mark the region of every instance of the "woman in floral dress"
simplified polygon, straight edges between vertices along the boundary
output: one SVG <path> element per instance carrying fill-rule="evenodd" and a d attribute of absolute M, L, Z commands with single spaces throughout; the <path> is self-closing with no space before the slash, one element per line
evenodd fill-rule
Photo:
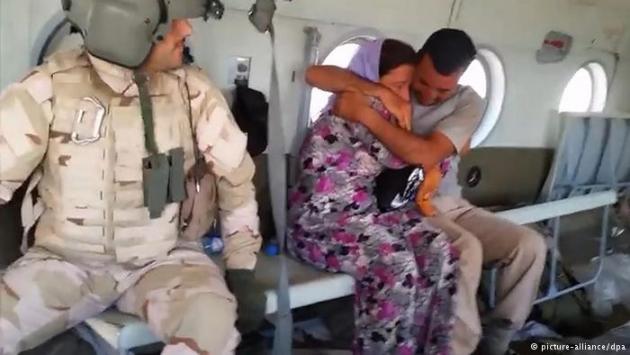
<path fill-rule="evenodd" d="M 395 157 L 360 124 L 345 121 L 326 109 L 307 135 L 300 153 L 301 174 L 297 183 L 290 193 L 289 228 L 289 249 L 297 258 L 322 270 L 347 273 L 355 277 L 355 336 L 354 353 L 359 354 L 450 354 L 449 337 L 453 322 L 453 296 L 456 291 L 457 253 L 443 233 L 428 224 L 412 203 L 395 211 L 383 213 L 377 207 L 373 191 L 374 180 L 384 168 L 404 168 L 404 163 Z M 363 44 L 351 62 L 350 69 L 356 74 L 387 87 L 393 91 L 407 96 L 416 60 L 414 51 L 408 44 L 388 39 L 371 41 Z M 393 119 L 392 115 L 374 98 L 371 105 L 386 119 Z"/>

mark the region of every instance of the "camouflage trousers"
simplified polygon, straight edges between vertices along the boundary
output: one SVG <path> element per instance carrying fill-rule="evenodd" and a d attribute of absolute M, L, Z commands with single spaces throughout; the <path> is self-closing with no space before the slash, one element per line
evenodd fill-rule
<path fill-rule="evenodd" d="M 136 315 L 148 323 L 153 332 L 167 343 L 162 354 L 228 354 L 233 352 L 239 340 L 239 335 L 234 325 L 236 318 L 236 301 L 227 288 L 220 270 L 205 254 L 194 250 L 175 249 L 166 257 L 142 267 L 131 267 L 118 264 L 98 264 L 92 265 L 69 261 L 45 249 L 34 248 L 7 269 L 0 284 L 0 355 L 14 354 L 38 346 L 50 338 L 115 305 L 120 311 Z"/>

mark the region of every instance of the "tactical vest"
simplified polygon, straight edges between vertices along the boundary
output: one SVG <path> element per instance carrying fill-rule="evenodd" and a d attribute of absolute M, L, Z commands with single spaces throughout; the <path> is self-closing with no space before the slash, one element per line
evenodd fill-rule
<path fill-rule="evenodd" d="M 148 209 L 144 205 L 142 159 L 147 156 L 139 98 L 119 95 L 103 82 L 87 61 L 84 65 L 52 73 L 53 111 L 47 153 L 42 164 L 43 176 L 37 190 L 45 206 L 35 233 L 35 244 L 70 258 L 75 257 L 92 260 L 114 261 L 121 263 L 154 259 L 164 255 L 175 246 L 178 237 L 179 203 L 167 204 L 159 218 L 150 219 Z M 183 78 L 169 74 L 160 74 L 157 81 L 149 83 L 153 106 L 156 143 L 159 151 L 164 152 L 180 147 L 184 147 L 186 172 L 194 163 L 190 121 L 187 108 L 188 103 Z M 101 111 L 95 102 L 100 103 L 105 110 Z M 156 86 L 162 89 L 156 96 Z"/>

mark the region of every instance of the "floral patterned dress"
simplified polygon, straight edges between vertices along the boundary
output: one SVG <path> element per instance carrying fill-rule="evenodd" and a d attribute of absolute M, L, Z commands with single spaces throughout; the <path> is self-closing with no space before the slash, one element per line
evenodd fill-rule
<path fill-rule="evenodd" d="M 394 156 L 360 124 L 347 122 L 326 112 L 316 123 L 307 136 L 300 152 L 301 176 L 289 195 L 289 249 L 297 258 L 322 270 L 347 273 L 355 277 L 355 354 L 449 354 L 450 333 L 452 329 L 458 254 L 445 235 L 425 222 L 412 203 L 399 210 L 382 214 L 378 209 L 373 192 L 373 181 L 384 168 L 400 168 L 405 165 Z"/>

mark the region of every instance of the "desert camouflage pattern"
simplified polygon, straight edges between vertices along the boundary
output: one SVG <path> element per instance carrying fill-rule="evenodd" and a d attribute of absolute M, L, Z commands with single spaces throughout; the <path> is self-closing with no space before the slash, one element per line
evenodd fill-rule
<path fill-rule="evenodd" d="M 34 347 L 57 334 L 76 325 L 86 319 L 100 313 L 112 305 L 124 312 L 136 315 L 148 323 L 153 332 L 172 345 L 171 353 L 182 354 L 231 354 L 239 341 L 239 335 L 234 326 L 236 319 L 236 301 L 226 288 L 221 271 L 202 252 L 180 249 L 173 250 L 165 257 L 141 268 L 130 268 L 120 264 L 96 266 L 69 262 L 60 256 L 40 247 L 35 247 L 8 269 L 0 286 L 0 355 L 15 354 Z"/>
<path fill-rule="evenodd" d="M 177 350 L 183 346 L 196 353 L 221 354 L 228 338 L 234 338 L 235 304 L 220 274 L 202 252 L 177 248 L 180 237 L 180 204 L 167 204 L 160 218 L 152 219 L 144 206 L 142 183 L 142 158 L 147 156 L 137 87 L 133 81 L 133 72 L 91 56 L 83 50 L 56 53 L 22 81 L 11 86 L 0 95 L 0 204 L 10 200 L 14 192 L 33 174 L 30 186 L 37 189 L 39 200 L 33 200 L 29 192 L 22 207 L 23 225 L 29 227 L 39 218 L 35 234 L 35 247 L 6 271 L 0 286 L 0 354 L 12 354 L 31 347 L 116 303 L 121 310 L 139 315 L 167 342 L 178 338 Z M 198 68 L 184 68 L 151 76 L 148 85 L 153 104 L 156 142 L 161 153 L 180 146 L 184 149 L 186 170 L 194 165 L 192 132 L 196 132 L 198 147 L 209 166 L 216 190 L 213 206 L 218 212 L 226 246 L 224 255 L 228 268 L 253 269 L 261 243 L 253 183 L 254 165 L 246 150 L 246 136 L 238 129 L 221 94 Z M 76 144 L 73 134 L 80 139 L 96 138 L 85 144 Z M 100 105 L 105 113 L 99 117 Z M 199 334 L 200 329 L 213 331 Z"/>

